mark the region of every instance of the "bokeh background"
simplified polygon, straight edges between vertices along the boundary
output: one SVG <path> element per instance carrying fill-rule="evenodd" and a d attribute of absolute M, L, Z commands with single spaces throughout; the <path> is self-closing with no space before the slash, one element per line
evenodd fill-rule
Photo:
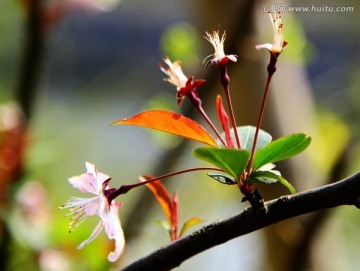
<path fill-rule="evenodd" d="M 203 164 L 191 156 L 192 149 L 199 145 L 181 141 L 175 137 L 134 127 L 110 126 L 112 122 L 150 108 L 169 109 L 200 120 L 186 100 L 182 108 L 176 107 L 175 88 L 161 80 L 164 76 L 158 68 L 163 56 L 181 60 L 186 74 L 207 79 L 207 84 L 199 90 L 206 108 L 215 121 L 214 99 L 221 90 L 217 71 L 212 67 L 205 68 L 201 61 L 212 52 L 212 47 L 203 37 L 205 32 L 219 29 L 227 31 L 226 52 L 239 55 L 238 63 L 230 63 L 231 87 L 238 125 L 255 125 L 265 80 L 268 52 L 254 50 L 255 45 L 272 41 L 272 28 L 265 10 L 270 5 L 287 7 L 283 17 L 285 39 L 289 42 L 280 58 L 272 87 L 263 127 L 276 137 L 294 132 L 305 132 L 313 136 L 313 143 L 305 153 L 287 163 L 279 164 L 283 174 L 299 191 L 335 181 L 359 170 L 360 58 L 360 3 L 354 0 L 340 1 L 275 1 L 199 0 L 195 1 L 159 0 L 146 1 L 134 0 L 17 0 L 1 0 L 0 30 L 2 34 L 0 45 L 0 171 L 1 185 L 0 270 L 118 270 L 169 242 L 168 236 L 156 222 L 165 219 L 160 207 L 146 188 L 140 188 L 118 198 L 123 204 L 120 213 L 127 243 L 124 255 L 116 264 L 108 264 L 106 257 L 112 246 L 104 233 L 80 251 L 75 247 L 91 234 L 97 219 L 89 219 L 72 233 L 68 233 L 66 211 L 58 209 L 69 197 L 80 194 L 68 184 L 67 178 L 85 172 L 85 161 L 95 163 L 100 171 L 112 176 L 112 187 L 136 182 L 140 174 L 161 174 Z M 211 249 L 184 262 L 177 270 L 359 270 L 360 214 L 354 207 L 341 207 L 286 221 Z M 195 216 L 205 221 L 194 229 L 237 213 L 247 207 L 236 188 L 218 184 L 207 177 L 205 173 L 193 173 L 166 180 L 170 192 L 179 192 L 181 222 Z M 281 187 L 258 187 L 267 200 L 286 193 Z M 313 12 L 290 12 L 288 8 L 298 6 L 320 8 Z M 353 7 L 351 12 L 326 12 L 325 7 Z"/>

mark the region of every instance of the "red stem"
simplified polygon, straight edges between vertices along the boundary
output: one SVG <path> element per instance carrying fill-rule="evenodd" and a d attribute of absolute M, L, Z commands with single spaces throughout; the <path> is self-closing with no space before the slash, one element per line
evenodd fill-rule
<path fill-rule="evenodd" d="M 163 179 L 177 175 L 178 175 L 190 172 L 204 170 L 208 170 L 223 171 L 222 169 L 211 167 L 199 167 L 195 168 L 191 168 L 169 173 L 147 180 L 146 181 L 128 185 L 124 185 L 120 186 L 117 190 L 111 191 L 107 197 L 109 202 L 110 202 L 118 196 L 122 194 L 124 194 L 128 192 L 132 189 L 158 180 Z"/>
<path fill-rule="evenodd" d="M 197 107 L 203 117 L 210 126 L 217 136 L 221 142 L 224 146 L 227 146 L 226 142 L 224 140 L 221 136 L 219 132 L 215 126 L 213 124 L 210 119 L 207 115 L 205 111 L 204 110 L 201 105 Z"/>
<path fill-rule="evenodd" d="M 220 82 L 224 89 L 228 105 L 230 113 L 230 116 L 237 144 L 238 149 L 241 149 L 240 139 L 238 135 L 237 130 L 236 122 L 232 105 L 230 94 L 229 83 L 230 85 L 230 78 L 227 71 L 227 60 L 223 62 L 220 62 L 218 65 L 220 73 Z"/>
<path fill-rule="evenodd" d="M 250 173 L 252 169 L 254 156 L 256 144 L 257 143 L 258 135 L 262 120 L 265 109 L 266 102 L 269 90 L 270 80 L 271 82 L 272 75 L 268 74 L 268 75 L 265 88 L 261 106 L 259 115 L 256 128 L 253 144 L 250 159 L 248 165 L 248 173 Z"/>
<path fill-rule="evenodd" d="M 230 113 L 230 116 L 232 124 L 233 127 L 236 140 L 238 149 L 240 149 L 241 148 L 240 139 L 238 135 L 237 129 L 236 122 L 233 110 L 230 94 L 229 86 L 228 86 L 224 88 L 227 101 Z"/>

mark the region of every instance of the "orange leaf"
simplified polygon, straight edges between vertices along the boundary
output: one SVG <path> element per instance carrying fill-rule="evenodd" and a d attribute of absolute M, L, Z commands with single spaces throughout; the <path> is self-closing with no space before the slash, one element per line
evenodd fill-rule
<path fill-rule="evenodd" d="M 215 140 L 204 128 L 194 121 L 182 115 L 178 114 L 174 112 L 163 110 L 151 110 L 149 111 L 142 112 L 132 117 L 124 119 L 119 120 L 113 123 L 113 125 L 121 125 L 125 124 L 145 127 L 176 135 L 181 136 L 185 138 L 195 140 L 204 143 L 213 147 L 218 147 L 218 146 Z"/>
<path fill-rule="evenodd" d="M 165 214 L 168 219 L 170 226 L 170 228 L 173 222 L 172 219 L 172 212 L 173 204 L 170 196 L 166 189 L 161 182 L 162 181 L 156 181 L 146 184 L 146 185 L 151 191 L 154 195 L 154 196 L 162 207 Z M 144 175 L 146 176 L 141 176 L 139 177 L 140 181 L 144 181 L 149 180 L 154 176 L 148 176 Z"/>

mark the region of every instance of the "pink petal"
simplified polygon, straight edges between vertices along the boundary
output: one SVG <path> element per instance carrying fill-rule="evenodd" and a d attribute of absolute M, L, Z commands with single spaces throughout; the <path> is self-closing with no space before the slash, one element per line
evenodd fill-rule
<path fill-rule="evenodd" d="M 108 175 L 101 173 L 98 172 L 96 165 L 95 165 L 88 162 L 85 163 L 87 170 L 87 174 L 93 176 L 93 178 L 89 177 L 89 181 L 91 181 L 91 185 L 93 186 L 95 191 L 99 194 L 102 189 L 102 185 L 104 181 L 110 178 Z"/>
<path fill-rule="evenodd" d="M 81 243 L 81 244 L 76 248 L 81 249 L 86 245 L 92 241 L 98 236 L 101 231 L 103 227 L 104 223 L 101 219 L 94 229 L 92 233 L 89 238 Z"/>
<path fill-rule="evenodd" d="M 87 217 L 92 216 L 96 214 L 98 214 L 99 210 L 101 206 L 101 202 L 100 204 L 99 199 L 100 201 L 99 197 L 95 197 L 93 201 L 89 202 L 85 205 L 84 210 Z"/>
<path fill-rule="evenodd" d="M 94 164 L 87 162 L 85 162 L 86 170 L 87 168 L 87 173 L 90 173 L 91 174 L 96 178 L 98 172 L 96 166 Z"/>
<path fill-rule="evenodd" d="M 258 50 L 265 49 L 266 49 L 270 51 L 272 51 L 273 47 L 273 45 L 269 43 L 265 43 L 267 44 L 258 45 L 257 44 L 255 48 Z"/>
<path fill-rule="evenodd" d="M 99 194 L 98 192 L 93 185 L 94 181 L 96 184 L 96 182 L 93 176 L 90 174 L 89 174 L 86 173 L 79 176 L 75 176 L 68 179 L 69 183 L 75 188 L 79 189 L 82 192 L 87 192 L 98 195 Z"/>
<path fill-rule="evenodd" d="M 97 181 L 98 185 L 100 188 L 101 190 L 102 188 L 102 184 L 111 177 L 107 175 L 100 172 L 101 173 L 98 173 L 97 177 Z"/>
<path fill-rule="evenodd" d="M 234 62 L 237 62 L 237 56 L 235 55 L 226 55 L 227 58 Z"/>
<path fill-rule="evenodd" d="M 101 218 L 103 219 L 103 215 L 106 211 L 107 205 L 107 200 L 105 196 L 100 196 L 99 199 L 99 207 L 97 211 L 97 215 Z M 105 221 L 104 222 L 105 224 Z"/>
<path fill-rule="evenodd" d="M 125 245 L 125 239 L 122 230 L 121 231 L 121 235 L 120 233 L 113 238 L 115 241 L 115 250 L 109 253 L 108 258 L 109 261 L 114 262 L 119 259 L 119 257 L 123 254 Z"/>
<path fill-rule="evenodd" d="M 87 173 L 89 176 L 89 181 L 90 179 L 91 181 L 91 185 L 94 187 L 95 191 L 100 191 L 101 189 L 98 184 L 97 177 L 98 179 L 98 173 L 97 169 L 95 165 L 88 162 L 85 162 L 85 164 L 87 169 Z M 91 176 L 93 176 L 93 178 L 90 177 Z"/>
<path fill-rule="evenodd" d="M 120 220 L 118 214 L 118 207 L 114 205 L 111 205 L 109 213 L 106 216 L 105 227 L 105 231 L 107 234 L 109 239 L 111 240 L 115 240 L 115 250 L 109 253 L 108 258 L 109 261 L 113 262 L 117 260 L 123 253 L 125 245 L 125 241 L 124 234 L 122 229 Z"/>

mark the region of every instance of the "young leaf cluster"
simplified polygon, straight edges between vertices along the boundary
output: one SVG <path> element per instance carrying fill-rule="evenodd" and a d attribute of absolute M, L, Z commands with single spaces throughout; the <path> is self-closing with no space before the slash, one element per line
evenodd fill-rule
<path fill-rule="evenodd" d="M 251 149 L 253 144 L 255 130 L 256 128 L 252 126 L 237 127 L 238 134 L 242 143 L 243 149 L 214 148 L 210 147 L 204 147 L 196 149 L 193 153 L 195 157 L 208 162 L 220 168 L 228 175 L 216 173 L 207 174 L 221 183 L 230 185 L 238 183 L 242 180 L 250 184 L 257 183 L 271 184 L 278 182 L 285 186 L 291 193 L 295 192 L 293 186 L 282 177 L 279 171 L 273 170 L 274 166 L 273 163 L 290 158 L 300 153 L 308 147 L 311 141 L 310 137 L 302 133 L 293 134 L 273 141 L 271 135 L 260 129 L 256 145 L 253 164 L 251 168 L 248 167 Z"/>

